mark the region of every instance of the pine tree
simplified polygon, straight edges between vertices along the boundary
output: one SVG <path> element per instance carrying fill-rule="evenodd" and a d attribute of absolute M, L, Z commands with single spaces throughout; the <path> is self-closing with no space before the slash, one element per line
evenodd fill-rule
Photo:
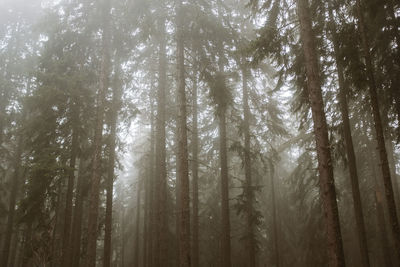
<path fill-rule="evenodd" d="M 392 228 L 393 237 L 396 254 L 397 259 L 400 261 L 400 231 L 397 214 L 391 177 L 384 137 L 382 122 L 379 108 L 379 104 L 377 92 L 377 87 L 375 79 L 374 69 L 370 52 L 370 47 L 365 25 L 363 11 L 360 0 L 356 0 L 358 21 L 358 28 L 361 38 L 361 43 L 364 56 L 368 83 L 369 94 L 373 117 L 377 143 L 379 151 L 379 155 L 381 164 L 382 177 L 385 188 L 385 195 L 388 207 L 390 224 Z"/>
<path fill-rule="evenodd" d="M 338 97 L 343 125 L 343 131 L 345 142 L 346 153 L 348 162 L 348 169 L 352 187 L 352 193 L 355 217 L 356 221 L 356 227 L 361 257 L 362 266 L 370 266 L 368 252 L 366 233 L 359 186 L 359 181 L 353 142 L 351 133 L 347 97 L 347 93 L 342 60 L 339 55 L 340 50 L 333 14 L 332 6 L 329 7 L 330 23 L 330 33 L 332 38 L 338 78 Z"/>
<path fill-rule="evenodd" d="M 250 110 L 248 100 L 248 86 L 247 82 L 248 75 L 248 71 L 245 66 L 242 67 L 243 99 L 243 108 L 244 140 L 245 147 L 244 148 L 244 157 L 245 179 L 245 193 L 247 197 L 246 202 L 247 223 L 248 253 L 248 261 L 249 267 L 253 267 L 256 266 L 255 259 L 255 249 L 256 243 L 254 231 L 255 229 L 255 217 L 253 213 L 254 193 L 252 182 L 251 158 L 250 137 Z"/>
<path fill-rule="evenodd" d="M 186 267 L 191 266 L 190 251 L 190 210 L 189 206 L 190 202 L 189 191 L 189 175 L 187 137 L 187 126 L 186 93 L 185 77 L 184 54 L 184 19 L 181 0 L 177 0 L 177 5 L 176 31 L 177 39 L 177 85 L 178 83 L 177 92 L 178 115 L 177 120 L 177 182 L 179 185 L 179 190 L 177 190 L 177 197 L 178 209 L 177 224 L 179 227 L 179 266 Z"/>
<path fill-rule="evenodd" d="M 321 88 L 320 82 L 318 60 L 312 28 L 311 15 L 309 12 L 308 0 L 297 0 L 298 15 L 300 24 L 300 34 L 305 58 L 308 92 L 314 124 L 314 130 L 318 159 L 318 165 L 320 184 L 321 189 L 320 193 L 324 208 L 325 225 L 326 229 L 328 257 L 328 265 L 332 267 L 335 266 L 345 266 L 343 249 L 336 197 L 335 186 L 333 174 L 333 169 L 328 134 Z"/>
<path fill-rule="evenodd" d="M 168 265 L 168 251 L 167 236 L 168 230 L 167 205 L 167 188 L 166 153 L 166 131 L 165 127 L 166 123 L 166 90 L 167 86 L 166 73 L 167 69 L 166 46 L 165 14 L 163 9 L 163 5 L 161 5 L 158 11 L 157 28 L 159 50 L 158 53 L 158 78 L 157 101 L 156 134 L 156 146 L 155 150 L 156 160 L 156 173 L 154 199 L 156 218 L 155 222 L 156 238 L 153 242 L 155 248 L 153 258 L 153 266 L 161 266 Z"/>
<path fill-rule="evenodd" d="M 101 176 L 102 141 L 102 135 L 104 120 L 105 95 L 108 89 L 109 69 L 110 65 L 109 52 L 110 33 L 109 32 L 110 8 L 110 4 L 109 0 L 105 0 L 102 3 L 102 28 L 102 52 L 101 67 L 99 81 L 99 89 L 97 93 L 96 105 L 96 115 L 94 143 L 91 180 L 90 197 L 90 204 L 88 226 L 87 257 L 86 266 L 93 267 L 96 265 L 96 248 L 98 234 L 97 230 L 99 203 L 100 186 Z"/>

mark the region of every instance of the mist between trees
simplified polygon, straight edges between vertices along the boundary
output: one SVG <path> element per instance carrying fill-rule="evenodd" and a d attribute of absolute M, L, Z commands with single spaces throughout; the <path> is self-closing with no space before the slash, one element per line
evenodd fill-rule
<path fill-rule="evenodd" d="M 400 124 L 400 2 L 395 0 L 102 0 L 1 0 L 0 5 L 0 266 L 9 267 L 129 267 L 324 267 L 400 266 L 399 190 Z"/>

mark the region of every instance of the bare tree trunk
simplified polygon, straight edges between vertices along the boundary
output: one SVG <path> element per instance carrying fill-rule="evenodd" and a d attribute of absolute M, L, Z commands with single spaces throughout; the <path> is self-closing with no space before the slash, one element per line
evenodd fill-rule
<path fill-rule="evenodd" d="M 280 267 L 281 266 L 280 259 L 279 240 L 278 229 L 278 223 L 276 203 L 275 186 L 274 182 L 275 178 L 275 173 L 274 166 L 272 160 L 269 160 L 270 181 L 271 192 L 272 206 L 272 219 L 273 229 L 274 249 L 274 258 L 276 266 L 276 267 Z"/>
<path fill-rule="evenodd" d="M 109 68 L 110 61 L 109 56 L 109 45 L 110 39 L 109 32 L 110 0 L 105 0 L 102 3 L 103 17 L 102 50 L 102 54 L 100 78 L 99 89 L 97 95 L 96 120 L 95 129 L 94 146 L 92 168 L 90 195 L 90 203 L 88 225 L 88 237 L 87 256 L 86 267 L 95 267 L 96 263 L 96 250 L 98 222 L 99 200 L 101 173 L 102 135 L 104 120 L 104 106 L 106 91 L 108 90 Z"/>
<path fill-rule="evenodd" d="M 71 120 L 73 127 L 72 132 L 71 151 L 68 176 L 67 187 L 66 202 L 65 206 L 64 225 L 62 240 L 62 254 L 61 265 L 64 267 L 69 267 L 71 255 L 70 250 L 71 232 L 72 210 L 73 192 L 75 176 L 75 168 L 77 155 L 78 151 L 79 141 L 78 129 L 79 117 L 79 109 L 77 101 L 75 97 L 73 97 L 73 102 L 71 108 Z"/>
<path fill-rule="evenodd" d="M 135 234 L 134 253 L 134 262 L 133 266 L 135 267 L 139 267 L 139 263 L 140 247 L 140 219 L 141 199 L 140 195 L 141 191 L 141 187 L 140 185 L 141 181 L 138 181 L 137 195 L 136 204 L 137 204 L 136 209 L 136 223 Z"/>
<path fill-rule="evenodd" d="M 13 235 L 12 246 L 11 253 L 9 261 L 9 266 L 17 266 L 15 265 L 17 253 L 19 245 L 19 235 L 18 228 Z"/>
<path fill-rule="evenodd" d="M 184 54 L 184 20 L 181 0 L 177 0 L 177 16 L 176 21 L 177 33 L 177 71 L 178 75 L 177 80 L 178 87 L 177 96 L 178 113 L 177 122 L 177 183 L 179 183 L 179 189 L 177 197 L 178 207 L 177 225 L 179 225 L 179 266 L 184 267 L 189 267 L 191 264 L 190 251 L 190 215 L 189 178 L 187 132 L 187 121 L 185 77 Z"/>
<path fill-rule="evenodd" d="M 199 219 L 198 208 L 199 204 L 198 187 L 198 139 L 198 95 L 197 64 L 194 71 L 193 88 L 193 93 L 192 100 L 193 110 L 192 141 L 192 162 L 191 166 L 192 176 L 192 232 L 192 267 L 199 267 Z"/>
<path fill-rule="evenodd" d="M 368 157 L 369 161 L 369 166 L 371 170 L 372 175 L 374 178 L 375 196 L 374 194 L 376 213 L 376 220 L 379 231 L 380 242 L 380 246 L 382 250 L 383 261 L 386 267 L 392 267 L 392 262 L 390 253 L 390 249 L 385 220 L 383 202 L 383 195 L 380 188 L 378 181 L 376 168 L 376 164 L 374 162 L 373 157 Z M 366 139 L 367 145 L 370 151 L 374 151 L 371 145 L 370 140 Z"/>
<path fill-rule="evenodd" d="M 248 241 L 248 267 L 255 267 L 256 263 L 255 261 L 256 255 L 255 245 L 256 243 L 254 230 L 255 228 L 254 221 L 255 223 L 256 218 L 254 218 L 253 206 L 254 202 L 254 191 L 252 185 L 251 155 L 250 138 L 250 126 L 249 124 L 251 115 L 248 100 L 248 87 L 247 83 L 248 75 L 248 71 L 245 66 L 242 68 L 243 96 L 243 104 L 244 118 L 243 122 L 244 126 L 244 157 L 245 179 L 246 208 L 247 218 L 247 234 L 246 234 Z"/>
<path fill-rule="evenodd" d="M 327 126 L 320 82 L 318 61 L 313 32 L 312 28 L 311 15 L 309 12 L 308 0 L 297 0 L 298 14 L 300 25 L 300 33 L 305 59 L 309 99 L 311 107 L 314 126 L 314 130 L 318 161 L 318 165 L 320 184 L 320 193 L 324 208 L 324 214 L 327 240 L 328 260 L 328 266 L 333 267 L 345 266 L 343 247 L 342 243 L 340 226 L 334 181 L 333 170 Z"/>
<path fill-rule="evenodd" d="M 332 7 L 329 11 L 330 15 L 330 20 L 332 38 L 334 46 L 334 51 L 339 84 L 339 91 L 338 96 L 341 113 L 346 153 L 348 162 L 349 173 L 352 189 L 353 206 L 356 220 L 356 229 L 362 266 L 369 267 L 370 265 L 368 253 L 368 249 L 364 219 L 359 186 L 359 181 L 356 162 L 356 158 L 352 139 L 348 108 L 346 87 L 343 72 L 342 62 L 339 56 L 339 46 L 335 23 L 333 18 Z"/>
<path fill-rule="evenodd" d="M 64 181 L 62 180 L 61 180 L 58 185 L 57 192 L 57 196 L 55 206 L 56 210 L 55 213 L 54 226 L 52 234 L 50 249 L 50 254 L 52 258 L 51 265 L 52 266 L 59 266 L 60 262 L 59 261 L 60 254 L 59 256 L 59 244 L 60 240 L 59 240 L 58 236 L 59 229 L 61 225 L 62 217 L 61 219 L 60 213 L 62 209 L 63 196 L 62 195 L 64 185 Z M 32 227 L 33 221 L 29 222 L 29 228 L 28 228 L 30 232 L 29 237 L 30 238 L 32 237 Z M 25 250 L 24 254 L 27 255 L 27 251 Z M 24 260 L 24 264 L 27 264 L 27 260 L 26 263 Z M 31 239 L 25 239 L 30 241 Z M 30 243 L 26 243 L 29 245 L 30 247 Z M 27 247 L 24 248 L 27 249 Z"/>
<path fill-rule="evenodd" d="M 133 262 L 134 262 L 133 266 L 138 267 L 139 267 L 139 263 L 140 247 L 140 219 L 141 199 L 140 197 L 141 187 L 140 183 L 143 181 L 138 181 L 136 196 L 136 216 L 135 235 L 135 239 L 133 255 Z"/>
<path fill-rule="evenodd" d="M 113 112 L 112 116 L 112 120 L 110 127 L 111 128 L 110 133 L 109 155 L 107 172 L 106 187 L 106 206 L 105 223 L 105 227 L 104 246 L 103 267 L 109 267 L 111 263 L 111 250 L 112 246 L 111 242 L 112 230 L 112 217 L 113 195 L 114 172 L 115 156 L 116 129 L 117 114 L 116 110 L 111 112 Z M 113 110 L 115 107 L 112 107 Z"/>
<path fill-rule="evenodd" d="M 110 125 L 109 150 L 109 155 L 107 172 L 106 187 L 106 204 L 105 227 L 104 248 L 103 267 L 110 267 L 111 265 L 112 246 L 111 242 L 112 238 L 112 219 L 113 197 L 113 188 L 115 173 L 115 165 L 116 143 L 117 136 L 116 132 L 118 117 L 118 113 L 120 109 L 121 103 L 121 96 L 122 94 L 120 80 L 120 65 L 119 60 L 121 56 L 117 55 L 114 78 L 113 88 L 113 92 L 112 105 L 110 109 L 111 120 Z"/>
<path fill-rule="evenodd" d="M 155 251 L 153 266 L 168 266 L 168 248 L 167 237 L 168 233 L 167 202 L 167 182 L 166 159 L 166 131 L 165 127 L 166 121 L 166 77 L 166 49 L 165 16 L 161 7 L 161 13 L 158 18 L 159 58 L 159 75 L 157 97 L 157 106 L 156 135 L 156 171 L 155 192 L 156 218 L 156 241 L 154 239 Z"/>
<path fill-rule="evenodd" d="M 396 256 L 400 263 L 400 230 L 397 215 L 397 213 L 390 171 L 385 144 L 384 133 L 379 109 L 379 105 L 377 92 L 377 88 L 374 75 L 374 69 L 370 52 L 370 46 L 368 41 L 361 2 L 360 0 L 355 1 L 357 5 L 358 25 L 361 37 L 363 51 L 365 60 L 369 91 L 374 124 L 376 133 L 376 136 L 380 159 L 382 175 L 385 189 L 385 194 L 388 207 L 390 224 L 392 228 L 392 231 Z"/>
<path fill-rule="evenodd" d="M 220 159 L 221 189 L 221 251 L 221 267 L 231 267 L 231 242 L 230 233 L 231 229 L 230 222 L 229 191 L 229 178 L 228 169 L 227 146 L 226 121 L 226 114 L 227 108 L 225 104 L 219 103 L 217 106 L 217 111 L 219 134 L 219 155 Z M 221 75 L 224 75 L 224 64 L 223 60 L 224 54 L 224 49 L 222 41 L 217 42 L 217 49 L 219 54 L 218 65 L 218 70 Z M 218 0 L 218 14 L 220 17 L 222 13 L 221 8 L 222 4 L 221 0 Z M 218 89 L 224 90 L 224 88 L 220 88 Z M 221 102 L 221 99 L 217 100 Z"/>
<path fill-rule="evenodd" d="M 73 221 L 72 225 L 71 240 L 70 245 L 71 257 L 70 261 L 74 267 L 79 267 L 80 260 L 81 244 L 82 223 L 83 211 L 83 204 L 84 196 L 83 198 L 85 183 L 85 178 L 84 173 L 86 168 L 84 159 L 81 157 L 79 160 L 78 174 L 77 183 L 76 197 L 74 211 Z"/>
<path fill-rule="evenodd" d="M 387 146 L 389 164 L 391 172 L 391 176 L 394 194 L 396 206 L 398 211 L 400 203 L 400 194 L 399 190 L 398 179 L 396 171 L 395 153 L 393 148 L 393 144 L 391 139 L 390 137 L 386 139 L 386 148 Z"/>
<path fill-rule="evenodd" d="M 144 205 L 143 226 L 143 259 L 142 259 L 144 267 L 148 267 L 148 255 L 149 249 L 148 251 L 149 239 L 149 223 L 150 225 L 149 218 L 149 189 L 149 185 L 150 185 L 149 181 L 150 173 L 146 178 L 145 182 L 144 183 Z"/>
<path fill-rule="evenodd" d="M 121 240 L 121 266 L 124 267 L 125 265 L 125 241 L 126 243 L 125 234 L 125 210 L 122 204 L 121 207 L 121 235 L 122 233 Z"/>
<path fill-rule="evenodd" d="M 153 199 L 154 193 L 154 179 L 155 175 L 154 170 L 154 154 L 155 156 L 154 145 L 155 141 L 154 134 L 155 127 L 154 126 L 154 93 L 153 78 L 152 78 L 149 98 L 150 106 L 150 144 L 148 173 L 149 175 L 146 180 L 145 185 L 145 191 L 144 224 L 144 253 L 143 267 L 151 267 L 152 257 L 153 253 L 152 252 L 154 236 L 152 234 L 154 230 L 154 203 Z"/>
<path fill-rule="evenodd" d="M 24 246 L 22 252 L 22 264 L 21 262 L 22 267 L 26 267 L 29 265 L 27 265 L 29 261 L 30 257 L 31 242 L 32 236 L 32 222 L 30 221 L 28 222 L 27 223 L 27 228 L 25 231 L 24 242 Z M 54 237 L 53 235 L 52 242 L 54 242 Z M 56 217 L 56 224 L 57 226 L 57 215 Z M 56 227 L 54 229 L 54 234 L 56 230 Z M 54 248 L 54 243 L 53 246 Z M 52 255 L 54 254 L 53 252 Z"/>
<path fill-rule="evenodd" d="M 227 153 L 226 130 L 226 111 L 224 110 L 219 113 L 219 128 L 220 150 L 221 179 L 221 201 L 222 223 L 222 262 L 221 267 L 231 267 L 231 251 L 230 230 L 229 191 L 228 165 L 227 158 Z"/>

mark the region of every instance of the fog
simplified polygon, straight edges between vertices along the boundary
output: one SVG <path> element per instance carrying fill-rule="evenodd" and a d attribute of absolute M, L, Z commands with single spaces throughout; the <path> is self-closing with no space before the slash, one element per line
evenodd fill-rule
<path fill-rule="evenodd" d="M 400 148 L 400 4 L 393 0 L 196 0 L 45 0 L 0 0 L 0 267 L 129 267 L 302 267 L 319 266 L 339 267 L 400 266 L 399 188 Z"/>

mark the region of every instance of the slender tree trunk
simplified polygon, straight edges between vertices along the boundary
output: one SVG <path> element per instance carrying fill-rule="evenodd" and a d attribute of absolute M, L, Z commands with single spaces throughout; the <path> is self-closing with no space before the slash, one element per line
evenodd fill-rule
<path fill-rule="evenodd" d="M 17 229 L 14 234 L 13 237 L 11 253 L 9 261 L 9 266 L 17 266 L 15 265 L 17 253 L 19 245 L 19 236 L 18 229 Z"/>
<path fill-rule="evenodd" d="M 278 226 L 277 213 L 276 202 L 275 187 L 274 183 L 275 177 L 275 173 L 274 166 L 271 160 L 269 160 L 270 180 L 271 193 L 272 203 L 272 217 L 273 229 L 274 249 L 274 254 L 276 267 L 281 267 L 280 258 L 279 243 Z"/>
<path fill-rule="evenodd" d="M 390 267 L 393 266 L 391 257 L 389 241 L 387 234 L 386 224 L 384 218 L 384 209 L 382 201 L 383 201 L 383 196 L 382 192 L 378 189 L 376 189 L 375 194 L 376 215 L 377 221 L 378 226 L 380 234 L 379 236 L 380 240 L 380 247 L 382 248 L 383 262 L 384 262 L 386 267 Z"/>
<path fill-rule="evenodd" d="M 379 231 L 380 242 L 380 246 L 382 250 L 383 261 L 386 267 L 392 267 L 392 262 L 390 253 L 390 249 L 385 220 L 383 202 L 383 195 L 380 188 L 377 177 L 376 165 L 372 157 L 368 157 L 369 165 L 372 175 L 374 178 L 375 196 L 374 194 L 376 213 L 376 220 Z M 375 151 L 371 145 L 370 141 L 366 138 L 367 145 L 370 151 Z"/>
<path fill-rule="evenodd" d="M 391 140 L 391 138 L 387 138 L 386 141 L 386 147 L 387 147 L 389 163 L 391 172 L 391 176 L 394 194 L 396 206 L 398 211 L 400 203 L 400 195 L 398 183 L 398 179 L 396 171 L 396 164 L 394 156 L 395 156 L 393 148 L 393 144 Z"/>
<path fill-rule="evenodd" d="M 219 103 L 217 107 L 218 124 L 219 132 L 219 152 L 220 162 L 221 184 L 221 237 L 221 267 L 232 267 L 231 260 L 230 218 L 229 195 L 229 178 L 228 169 L 227 146 L 226 121 L 226 114 L 227 108 L 223 103 Z M 221 40 L 217 44 L 217 49 L 219 53 L 218 66 L 219 73 L 224 76 L 224 64 L 223 60 L 224 54 L 224 45 Z M 218 0 L 218 14 L 220 17 L 222 13 L 221 8 L 222 4 L 221 0 Z M 219 89 L 224 90 L 224 87 Z"/>
<path fill-rule="evenodd" d="M 150 225 L 149 218 L 149 181 L 150 173 L 146 178 L 145 182 L 144 183 L 144 204 L 143 213 L 144 211 L 143 220 L 143 259 L 142 259 L 144 267 L 148 267 L 148 260 L 147 262 L 148 257 L 149 231 L 149 223 Z"/>
<path fill-rule="evenodd" d="M 137 192 L 137 196 L 136 203 L 137 203 L 136 212 L 135 238 L 134 249 L 134 267 L 139 267 L 139 262 L 140 248 L 140 219 L 141 199 L 140 195 L 141 191 L 141 187 L 140 185 L 141 181 L 139 181 L 138 184 Z"/>
<path fill-rule="evenodd" d="M 357 171 L 356 158 L 352 139 L 348 108 L 346 87 L 343 72 L 342 62 L 339 56 L 339 46 L 335 23 L 333 18 L 332 7 L 329 11 L 330 15 L 331 31 L 334 47 L 334 51 L 337 70 L 339 85 L 338 97 L 343 125 L 343 129 L 346 153 L 348 162 L 348 169 L 351 183 L 352 191 L 353 206 L 355 215 L 356 225 L 356 230 L 357 234 L 362 266 L 366 267 L 370 266 L 366 233 L 360 193 L 358 173 Z"/>
<path fill-rule="evenodd" d="M 86 266 L 89 267 L 95 267 L 96 263 L 96 250 L 98 222 L 99 199 L 101 175 L 102 133 L 104 121 L 104 105 L 106 92 L 108 88 L 109 68 L 109 45 L 110 39 L 109 32 L 110 0 L 105 0 L 102 2 L 103 8 L 103 17 L 102 50 L 102 54 L 100 78 L 99 88 L 97 96 L 96 119 L 95 130 L 94 145 L 91 180 L 89 216 L 88 223 L 87 257 Z"/>
<path fill-rule="evenodd" d="M 229 197 L 229 183 L 228 172 L 227 153 L 226 130 L 226 117 L 225 110 L 219 112 L 219 124 L 220 154 L 221 176 L 221 201 L 222 223 L 222 262 L 221 267 L 231 267 L 231 251 L 230 232 Z"/>
<path fill-rule="evenodd" d="M 190 251 L 190 215 L 189 178 L 187 133 L 187 121 L 185 77 L 184 54 L 184 20 L 181 0 L 177 0 L 177 19 L 176 23 L 177 29 L 177 71 L 178 75 L 177 80 L 178 85 L 177 98 L 178 111 L 177 126 L 177 178 L 179 185 L 179 189 L 177 198 L 179 206 L 177 225 L 179 225 L 179 266 L 184 267 L 189 267 L 191 264 Z"/>
<path fill-rule="evenodd" d="M 70 267 L 70 260 L 71 256 L 70 251 L 71 231 L 72 211 L 73 192 L 75 176 L 75 168 L 77 155 L 78 151 L 79 141 L 78 131 L 79 115 L 79 108 L 75 98 L 73 102 L 71 109 L 72 115 L 72 119 L 71 117 L 73 127 L 72 132 L 71 151 L 68 175 L 66 199 L 64 221 L 64 226 L 62 240 L 62 254 L 61 265 L 64 267 Z"/>
<path fill-rule="evenodd" d="M 121 260 L 120 258 L 121 266 L 124 267 L 125 267 L 125 245 L 126 241 L 125 236 L 125 210 L 123 206 L 123 204 L 121 204 L 121 240 Z"/>
<path fill-rule="evenodd" d="M 145 226 L 144 243 L 144 256 L 143 267 L 152 267 L 152 256 L 154 255 L 153 251 L 154 235 L 153 236 L 154 228 L 154 203 L 153 199 L 154 193 L 154 179 L 155 175 L 154 168 L 155 163 L 154 160 L 155 153 L 154 149 L 155 137 L 154 129 L 155 131 L 154 122 L 154 93 L 153 78 L 152 78 L 149 98 L 150 106 L 150 144 L 148 173 L 149 175 L 146 180 L 145 193 L 144 228 Z"/>
<path fill-rule="evenodd" d="M 191 166 L 192 176 L 192 231 L 192 267 L 199 267 L 199 219 L 198 208 L 199 204 L 198 187 L 198 139 L 198 102 L 197 104 L 198 95 L 197 64 L 194 71 L 192 104 L 193 108 L 192 143 L 192 162 Z"/>
<path fill-rule="evenodd" d="M 81 244 L 82 223 L 83 211 L 83 204 L 84 196 L 83 198 L 85 183 L 85 177 L 84 173 L 85 173 L 84 169 L 86 169 L 85 162 L 84 158 L 80 158 L 79 161 L 78 173 L 77 184 L 76 197 L 74 209 L 74 213 L 72 226 L 71 239 L 70 245 L 71 257 L 70 261 L 74 267 L 79 267 L 80 260 Z"/>
<path fill-rule="evenodd" d="M 22 252 L 22 267 L 26 267 L 29 265 L 27 265 L 30 259 L 32 235 L 32 221 L 28 221 L 30 222 L 27 222 L 27 228 L 25 232 L 24 241 L 25 239 L 24 246 Z M 57 226 L 57 215 L 56 217 L 56 224 Z M 56 231 L 56 227 L 54 228 L 54 232 Z M 54 241 L 54 235 L 52 241 Z M 52 255 L 54 254 L 53 252 Z"/>
<path fill-rule="evenodd" d="M 312 28 L 311 15 L 309 12 L 308 0 L 297 0 L 298 13 L 300 24 L 300 33 L 305 59 L 309 99 L 311 107 L 314 126 L 314 130 L 318 161 L 318 167 L 320 179 L 320 193 L 324 208 L 324 213 L 327 239 L 328 261 L 328 266 L 333 267 L 345 266 L 343 247 L 342 243 L 340 226 L 334 181 L 333 170 L 327 126 L 320 82 L 318 61 L 313 32 Z"/>
<path fill-rule="evenodd" d="M 120 74 L 120 65 L 119 60 L 120 56 L 117 56 L 114 78 L 113 91 L 112 105 L 110 109 L 111 120 L 110 125 L 109 150 L 109 155 L 107 172 L 106 187 L 106 204 L 105 227 L 104 248 L 103 267 L 111 267 L 112 246 L 111 242 L 112 238 L 112 218 L 113 196 L 113 188 L 115 173 L 114 174 L 115 166 L 116 142 L 117 136 L 116 132 L 118 117 L 118 113 L 120 109 L 121 103 L 121 99 L 122 91 L 121 93 Z"/>
<path fill-rule="evenodd" d="M 117 112 L 113 111 L 112 117 L 112 121 L 110 127 L 110 137 L 108 166 L 107 170 L 106 189 L 106 204 L 105 225 L 104 248 L 103 267 L 111 267 L 111 252 L 112 220 L 113 193 L 114 174 L 115 154 L 116 130 Z"/>
<path fill-rule="evenodd" d="M 374 75 L 374 69 L 370 52 L 370 47 L 365 26 L 363 12 L 360 0 L 356 0 L 357 5 L 358 25 L 361 37 L 363 51 L 365 60 L 369 91 L 374 124 L 375 127 L 377 143 L 379 152 L 382 177 L 385 189 L 385 195 L 388 207 L 389 220 L 392 230 L 394 245 L 397 259 L 400 263 L 400 230 L 397 216 L 397 212 L 395 203 L 390 171 L 386 149 L 385 144 L 384 133 L 379 109 L 379 105 L 377 92 L 377 88 Z"/>
<path fill-rule="evenodd" d="M 64 186 L 64 182 L 65 181 L 61 180 L 58 185 L 57 192 L 57 196 L 55 206 L 56 211 L 55 212 L 54 228 L 53 229 L 51 243 L 51 250 L 50 254 L 52 257 L 51 266 L 59 266 L 60 262 L 59 247 L 59 243 L 60 241 L 57 233 L 62 231 L 58 229 L 60 228 L 62 219 L 60 215 L 61 209 L 62 211 L 63 205 L 62 207 L 63 198 L 62 194 Z M 32 236 L 32 227 L 33 221 L 29 222 L 30 232 L 30 239 Z M 28 243 L 29 247 L 31 244 Z"/>
<path fill-rule="evenodd" d="M 252 185 L 251 155 L 250 138 L 250 127 L 249 123 L 251 114 L 248 102 L 248 87 L 247 83 L 248 75 L 246 67 L 243 67 L 242 71 L 243 93 L 244 129 L 244 158 L 245 180 L 246 182 L 245 186 L 246 202 L 247 224 L 248 252 L 248 267 L 255 267 L 256 250 L 255 245 L 256 243 L 254 230 L 255 226 L 254 223 L 256 219 L 253 212 L 254 208 L 253 206 L 254 202 L 254 191 Z"/>
<path fill-rule="evenodd" d="M 167 238 L 168 234 L 167 201 L 167 182 L 166 159 L 166 131 L 165 127 L 166 121 L 166 83 L 166 68 L 167 66 L 166 57 L 165 14 L 160 14 L 158 20 L 159 56 L 159 74 L 157 98 L 157 106 L 156 135 L 156 173 L 155 190 L 156 220 L 157 240 L 154 241 L 155 249 L 155 255 L 153 255 L 154 262 L 153 266 L 168 266 L 168 247 Z"/>
<path fill-rule="evenodd" d="M 7 266 L 9 259 L 11 240 L 14 226 L 15 206 L 17 198 L 20 181 L 20 168 L 21 164 L 22 144 L 22 137 L 23 136 L 19 135 L 17 143 L 17 147 L 15 153 L 14 164 L 14 173 L 12 177 L 12 186 L 10 194 L 9 207 L 7 220 L 5 238 L 4 237 L 3 252 L 1 262 L 1 266 Z"/>

